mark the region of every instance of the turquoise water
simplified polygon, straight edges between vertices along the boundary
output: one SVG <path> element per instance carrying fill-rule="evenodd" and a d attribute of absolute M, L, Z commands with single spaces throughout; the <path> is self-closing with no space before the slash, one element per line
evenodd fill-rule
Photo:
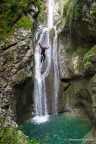
<path fill-rule="evenodd" d="M 78 118 L 74 118 L 70 116 L 62 115 L 58 115 L 60 116 L 50 116 L 49 121 L 48 121 L 45 123 L 40 124 L 36 124 L 31 122 L 26 122 L 23 126 L 23 128 L 22 128 L 25 134 L 25 135 L 29 136 L 30 140 L 32 140 L 34 139 L 40 142 L 40 144 L 81 144 L 80 138 L 81 140 L 91 129 L 91 125 L 87 122 L 83 120 Z"/>

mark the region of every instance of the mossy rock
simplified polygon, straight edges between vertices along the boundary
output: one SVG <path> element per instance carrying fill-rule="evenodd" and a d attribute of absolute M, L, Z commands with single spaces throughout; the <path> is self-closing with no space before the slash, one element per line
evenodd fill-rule
<path fill-rule="evenodd" d="M 20 70 L 15 76 L 14 75 L 12 79 L 13 79 L 12 85 L 13 84 L 14 85 L 18 85 L 23 83 L 27 77 L 27 74 L 23 71 L 25 70 Z"/>
<path fill-rule="evenodd" d="M 32 29 L 33 23 L 32 24 L 32 19 L 28 16 L 22 16 L 24 17 L 20 17 L 22 18 L 17 22 L 15 26 L 17 27 L 15 28 L 19 28 L 22 27 L 26 30 Z"/>
<path fill-rule="evenodd" d="M 62 0 L 57 0 L 59 7 L 58 12 L 61 16 L 62 15 L 63 5 L 63 4 Z"/>
<path fill-rule="evenodd" d="M 74 18 L 76 20 L 81 19 L 82 11 L 82 7 L 81 9 L 82 1 L 80 4 L 79 0 L 72 0 L 74 1 L 70 0 L 65 0 L 64 3 L 64 14 L 66 18 L 69 25 L 71 25 Z"/>
<path fill-rule="evenodd" d="M 73 73 L 72 74 L 71 73 L 72 77 L 79 76 L 83 75 L 83 64 L 82 57 L 81 57 L 75 53 L 74 52 L 68 66 L 69 70 Z"/>
<path fill-rule="evenodd" d="M 64 94 L 64 90 L 68 88 L 66 87 L 69 87 L 69 83 L 60 82 L 60 89 L 59 94 L 59 98 L 58 103 L 59 101 L 58 106 L 58 111 L 60 112 L 64 112 L 64 108 L 66 105 L 67 96 Z"/>
<path fill-rule="evenodd" d="M 0 24 L 0 41 L 5 39 L 9 37 L 9 36 L 14 34 L 14 31 L 17 25 L 17 27 L 23 27 L 29 29 L 31 27 L 32 29 L 32 21 L 28 17 L 27 15 L 32 12 L 31 6 L 29 5 L 35 5 L 33 6 L 38 8 L 38 12 L 35 12 L 34 10 L 35 19 L 38 18 L 39 18 L 39 21 L 42 17 L 43 19 L 43 11 L 45 7 L 44 2 L 45 1 L 39 0 L 38 1 L 32 0 L 23 0 L 15 1 L 17 0 L 13 0 L 9 1 L 4 1 L 0 2 L 0 21 L 1 19 Z M 16 23 L 16 26 L 15 25 Z"/>
<path fill-rule="evenodd" d="M 14 121 L 10 120 L 11 119 L 3 116 L 0 116 L 1 123 L 0 124 L 0 144 L 38 144 L 40 143 L 35 140 L 29 140 L 28 136 L 24 135 L 23 131 L 22 130 L 22 126 L 18 127 Z"/>
<path fill-rule="evenodd" d="M 92 69 L 93 68 L 94 70 L 94 65 L 93 65 L 96 61 L 96 45 L 94 45 L 84 56 L 84 68 L 87 69 Z"/>
<path fill-rule="evenodd" d="M 94 0 L 94 4 L 92 6 L 90 13 L 92 15 L 96 15 L 96 2 Z"/>
<path fill-rule="evenodd" d="M 90 82 L 89 86 L 90 84 L 90 88 L 92 99 L 93 104 L 92 102 L 93 106 L 96 106 L 96 74 L 91 78 Z"/>
<path fill-rule="evenodd" d="M 12 128 L 2 128 L 0 131 L 0 143 L 3 144 L 30 144 L 28 143 L 33 144 L 40 144 L 35 141 L 29 141 L 27 136 L 24 135 L 22 131 L 18 130 L 14 127 Z"/>

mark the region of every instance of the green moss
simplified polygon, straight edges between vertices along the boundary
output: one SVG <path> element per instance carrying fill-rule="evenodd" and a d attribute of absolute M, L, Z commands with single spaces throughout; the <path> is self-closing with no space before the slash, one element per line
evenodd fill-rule
<path fill-rule="evenodd" d="M 94 45 L 84 56 L 84 68 L 87 69 L 90 67 L 91 67 L 92 63 L 91 61 L 91 57 L 95 55 L 96 53 L 96 45 Z"/>
<path fill-rule="evenodd" d="M 90 68 L 92 64 L 90 60 L 90 57 L 87 58 L 87 56 L 84 64 L 84 68 L 86 69 Z"/>
<path fill-rule="evenodd" d="M 88 49 L 83 47 L 80 47 L 80 46 L 76 48 L 76 52 L 79 56 L 83 57 L 85 54 L 86 53 L 88 52 Z"/>
<path fill-rule="evenodd" d="M 35 140 L 31 140 L 31 142 L 27 136 L 23 134 L 22 130 L 17 130 L 19 129 L 15 126 L 13 124 L 11 120 L 6 118 L 5 116 L 0 115 L 0 144 L 40 144 Z"/>
<path fill-rule="evenodd" d="M 16 27 L 16 28 L 23 27 L 25 27 L 23 28 L 28 30 L 32 28 L 32 21 L 28 16 L 24 16 L 17 22 Z"/>
<path fill-rule="evenodd" d="M 81 58 L 80 56 L 77 62 L 77 69 L 80 73 L 82 71 L 84 67 L 83 62 L 82 56 Z"/>
<path fill-rule="evenodd" d="M 72 55 L 73 51 L 73 49 L 69 47 L 69 48 L 66 49 L 66 53 L 70 55 Z"/>
<path fill-rule="evenodd" d="M 2 128 L 0 131 L 0 144 L 39 144 L 37 141 L 33 140 L 29 141 L 27 136 L 26 136 L 21 132 L 23 131 L 18 130 L 14 127 L 12 128 Z"/>
<path fill-rule="evenodd" d="M 92 15 L 96 15 L 96 3 L 91 10 L 90 13 Z"/>
<path fill-rule="evenodd" d="M 96 45 L 94 45 L 87 53 L 85 56 L 91 56 L 95 54 L 96 52 Z"/>
<path fill-rule="evenodd" d="M 67 23 L 71 26 L 74 19 L 76 21 L 77 20 L 81 21 L 79 20 L 82 19 L 82 2 L 78 0 L 65 0 L 64 3 L 64 15 L 66 18 Z"/>
<path fill-rule="evenodd" d="M 84 24 L 89 24 L 89 23 L 94 25 L 96 16 L 96 2 L 95 4 L 94 0 L 81 0 L 83 1 L 77 0 L 65 0 L 64 3 L 64 16 L 66 19 L 66 24 L 67 28 L 69 26 L 70 29 L 74 27 L 74 25 L 78 24 L 78 27 L 80 23 Z"/>
<path fill-rule="evenodd" d="M 44 20 L 44 9 L 46 8 L 44 2 L 39 0 L 40 2 L 39 7 L 40 5 L 39 11 L 38 18 L 42 23 Z"/>
<path fill-rule="evenodd" d="M 58 12 L 61 16 L 63 8 L 62 0 L 57 0 L 58 2 L 59 8 Z"/>
<path fill-rule="evenodd" d="M 14 28 L 14 26 L 18 21 L 18 27 L 24 26 L 24 28 L 30 29 L 28 28 L 32 26 L 32 22 L 31 21 L 27 16 L 23 17 L 21 16 L 23 15 L 27 15 L 31 11 L 30 4 L 36 5 L 34 6 L 38 7 L 39 11 L 37 15 L 37 17 L 41 17 L 41 16 L 43 17 L 44 2 L 41 0 L 36 1 L 38 0 L 10 0 L 12 1 L 8 1 L 0 2 L 0 40 L 4 40 L 5 38 L 11 36 L 9 35 L 13 34 L 15 26 Z M 24 19 L 24 17 L 25 18 L 25 22 Z M 24 21 L 24 24 L 23 22 Z"/>
<path fill-rule="evenodd" d="M 17 85 L 23 83 L 27 77 L 26 72 L 25 74 L 24 70 L 20 70 L 22 71 L 19 71 L 17 75 L 13 77 L 13 85 Z"/>
<path fill-rule="evenodd" d="M 66 45 L 70 43 L 70 40 L 68 39 L 60 39 L 60 41 L 61 43 Z M 62 38 L 62 37 L 61 36 L 61 38 Z"/>
<path fill-rule="evenodd" d="M 68 95 L 71 96 L 74 94 L 74 87 L 72 86 L 70 87 L 69 87 L 65 93 L 68 97 Z"/>

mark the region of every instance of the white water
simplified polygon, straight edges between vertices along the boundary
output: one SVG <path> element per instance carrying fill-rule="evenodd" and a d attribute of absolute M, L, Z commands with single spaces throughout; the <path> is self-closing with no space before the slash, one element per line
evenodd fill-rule
<path fill-rule="evenodd" d="M 53 60 L 54 74 L 54 96 L 52 104 L 53 108 L 52 109 L 53 113 L 56 114 L 58 113 L 58 99 L 59 85 L 59 73 L 58 66 L 57 51 L 57 40 L 58 36 L 57 38 L 58 34 L 56 28 L 56 26 L 54 26 L 54 13 L 55 1 L 53 0 L 48 0 L 48 27 L 50 31 L 53 27 L 55 34 L 55 35 L 53 39 L 53 45 L 52 49 L 53 47 L 52 51 L 53 50 L 52 54 L 53 52 L 52 58 L 53 56 Z"/>
<path fill-rule="evenodd" d="M 53 28 L 53 20 L 54 22 L 53 17 L 54 4 L 54 0 L 48 0 L 48 28 L 49 30 Z"/>
<path fill-rule="evenodd" d="M 53 113 L 56 114 L 58 113 L 58 99 L 59 85 L 59 74 L 58 63 L 57 50 L 57 37 L 58 39 L 57 35 L 58 37 L 57 31 L 55 26 L 54 25 L 55 37 L 54 35 L 53 46 L 53 58 L 54 72 L 54 93 L 53 106 Z"/>
<path fill-rule="evenodd" d="M 45 79 L 42 79 L 41 70 L 42 66 L 41 68 L 41 59 L 40 61 L 41 56 L 39 42 L 40 44 L 42 40 L 45 33 L 47 29 L 45 29 L 47 28 L 43 29 L 38 43 L 37 44 L 36 48 L 35 49 L 35 75 L 34 90 L 34 98 L 35 108 L 35 112 L 36 116 L 41 116 L 46 115 L 48 114 L 47 105 L 46 92 Z"/>
<path fill-rule="evenodd" d="M 37 116 L 39 115 L 35 116 L 32 120 L 33 122 L 37 124 L 37 123 L 40 124 L 45 122 L 48 121 L 49 117 L 48 115 L 42 116 Z"/>
<path fill-rule="evenodd" d="M 53 42 L 53 57 L 54 75 L 54 99 L 52 105 L 54 104 L 53 112 L 56 114 L 57 114 L 58 108 L 58 98 L 59 80 L 58 82 L 59 77 L 58 70 L 57 53 L 57 34 L 56 27 L 53 26 L 53 16 L 54 4 L 54 0 L 48 0 L 48 26 L 47 28 L 43 28 L 42 32 L 40 36 L 40 38 L 35 49 L 35 74 L 34 91 L 34 99 L 35 115 L 36 115 L 33 119 L 32 121 L 34 121 L 39 124 L 48 120 L 48 111 L 47 102 L 46 91 L 46 87 L 45 80 L 48 75 L 49 75 L 51 64 L 51 45 L 49 39 L 49 33 L 52 28 L 54 28 L 55 34 Z M 42 69 L 42 65 L 40 60 L 41 56 L 39 43 L 42 43 L 44 45 L 46 42 L 50 49 L 46 50 L 46 60 L 47 66 L 43 74 L 41 74 Z M 47 33 L 47 41 L 43 40 L 43 38 L 46 31 Z M 38 34 L 35 36 L 38 37 Z"/>

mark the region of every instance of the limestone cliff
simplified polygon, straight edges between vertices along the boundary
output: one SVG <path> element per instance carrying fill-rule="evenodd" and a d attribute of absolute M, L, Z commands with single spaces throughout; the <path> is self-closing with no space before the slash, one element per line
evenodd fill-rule
<path fill-rule="evenodd" d="M 0 15 L 0 19 L 1 17 L 2 21 L 0 24 L 0 115 L 1 125 L 4 124 L 4 120 L 6 123 L 6 118 L 10 120 L 18 120 L 22 112 L 22 114 L 28 111 L 27 106 L 27 105 L 32 107 L 33 101 L 32 97 L 33 89 L 33 84 L 34 78 L 33 80 L 34 75 L 33 74 L 34 70 L 33 66 L 34 62 L 34 44 L 33 42 L 34 36 L 38 23 L 41 23 L 43 19 L 41 19 L 42 11 L 43 9 L 44 11 L 44 5 L 42 1 L 38 1 L 38 3 L 33 1 L 28 1 L 20 3 L 20 2 L 5 2 L 1 1 L 3 2 L 0 4 L 1 12 L 2 10 L 2 15 Z M 14 8 L 16 17 L 18 17 L 15 22 L 15 17 L 13 13 L 13 19 L 10 19 L 11 15 L 7 15 L 13 12 L 13 6 Z M 18 13 L 20 12 L 21 13 L 20 18 L 18 14 Z M 5 9 L 5 13 L 3 13 L 4 8 Z M 7 17 L 4 17 L 6 13 Z M 9 22 L 8 26 L 7 22 Z M 3 28 L 6 27 L 6 29 Z M 25 7 L 26 4 L 26 8 Z"/>
<path fill-rule="evenodd" d="M 59 35 L 59 66 L 60 70 L 61 88 L 61 92 L 63 88 L 63 97 L 61 94 L 59 99 L 61 112 L 62 111 L 72 111 L 75 113 L 82 113 L 88 117 L 92 123 L 95 128 L 96 124 L 96 83 L 95 85 L 96 77 L 96 21 L 96 3 L 94 0 L 92 1 L 86 0 L 88 1 L 70 0 L 65 0 L 64 4 L 63 17 L 61 24 L 62 25 L 64 25 L 62 32 Z"/>

